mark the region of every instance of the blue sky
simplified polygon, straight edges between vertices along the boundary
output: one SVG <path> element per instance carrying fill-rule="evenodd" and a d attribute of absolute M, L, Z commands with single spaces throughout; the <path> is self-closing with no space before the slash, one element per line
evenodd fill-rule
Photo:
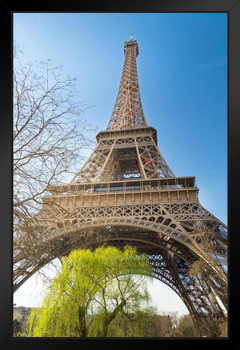
<path fill-rule="evenodd" d="M 124 41 L 128 41 L 131 33 L 138 42 L 140 54 L 137 60 L 140 88 L 144 111 L 148 124 L 158 129 L 158 148 L 176 176 L 196 176 L 200 200 L 203 205 L 227 225 L 227 75 L 227 13 L 221 13 L 102 13 L 14 13 L 14 40 L 23 50 L 27 61 L 45 61 L 50 58 L 55 65 L 62 64 L 64 73 L 72 77 L 76 77 L 80 100 L 92 107 L 86 111 L 85 116 L 89 123 L 101 130 L 105 129 L 110 118 L 118 90 L 124 57 L 123 50 Z"/>
<path fill-rule="evenodd" d="M 50 58 L 54 65 L 62 64 L 64 73 L 72 77 L 76 77 L 79 100 L 93 106 L 84 113 L 88 123 L 103 131 L 107 127 L 116 98 L 124 59 L 123 49 L 124 41 L 128 41 L 132 32 L 139 45 L 139 55 L 137 59 L 139 82 L 144 112 L 148 124 L 156 128 L 158 132 L 158 148 L 176 176 L 196 176 L 196 181 L 199 188 L 199 198 L 202 205 L 227 225 L 227 13 L 47 13 L 14 13 L 14 41 L 24 52 L 24 60 L 29 61 L 45 61 Z"/>

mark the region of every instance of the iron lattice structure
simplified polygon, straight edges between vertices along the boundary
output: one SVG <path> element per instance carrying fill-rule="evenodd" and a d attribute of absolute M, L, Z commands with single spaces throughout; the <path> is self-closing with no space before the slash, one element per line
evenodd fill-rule
<path fill-rule="evenodd" d="M 37 233 L 37 239 L 23 234 L 15 240 L 14 259 L 14 291 L 18 288 L 34 273 L 54 258 L 66 255 L 74 248 L 94 248 L 103 244 L 115 245 L 120 248 L 127 244 L 135 246 L 139 252 L 148 254 L 152 268 L 152 275 L 172 288 L 184 302 L 196 324 L 201 325 L 200 329 L 204 329 L 202 318 L 213 314 L 224 318 L 222 304 L 227 308 L 226 286 L 227 282 L 226 262 L 227 254 L 227 227 L 199 203 L 198 196 L 198 189 L 195 182 L 195 177 L 176 177 L 157 148 L 157 130 L 147 125 L 142 106 L 138 79 L 136 59 L 139 53 L 138 42 L 132 39 L 124 44 L 124 53 L 125 57 L 121 79 L 117 97 L 107 129 L 96 134 L 97 146 L 88 159 L 69 184 L 50 186 L 49 194 L 45 196 L 42 209 L 32 227 Z M 191 265 L 203 262 L 203 269 L 197 274 L 190 274 Z M 28 255 L 24 254 L 24 246 L 28 245 Z"/>

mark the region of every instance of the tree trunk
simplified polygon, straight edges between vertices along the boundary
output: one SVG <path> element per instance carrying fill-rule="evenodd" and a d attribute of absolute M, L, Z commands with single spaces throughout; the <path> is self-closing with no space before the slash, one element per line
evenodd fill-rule
<path fill-rule="evenodd" d="M 126 304 L 126 302 L 127 301 L 123 300 L 121 302 L 111 313 L 107 314 L 105 319 L 103 323 L 103 337 L 107 337 L 108 328 L 111 322 L 117 315 L 119 311 L 121 311 Z"/>
<path fill-rule="evenodd" d="M 79 307 L 78 315 L 79 321 L 79 331 L 80 337 L 86 337 L 87 333 L 86 321 L 85 316 L 85 309 Z"/>

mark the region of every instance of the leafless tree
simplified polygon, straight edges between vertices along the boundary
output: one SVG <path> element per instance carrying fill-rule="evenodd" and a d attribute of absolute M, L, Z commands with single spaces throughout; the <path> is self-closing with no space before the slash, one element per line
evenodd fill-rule
<path fill-rule="evenodd" d="M 13 73 L 14 93 L 13 147 L 13 178 L 14 192 L 13 205 L 14 223 L 16 224 L 35 213 L 41 205 L 41 197 L 49 185 L 58 183 L 67 179 L 70 173 L 74 173 L 75 165 L 79 167 L 83 157 L 82 149 L 90 145 L 90 140 L 85 137 L 85 132 L 90 129 L 82 116 L 87 107 L 84 103 L 75 102 L 76 94 L 76 86 L 75 79 L 64 78 L 61 67 L 52 66 L 51 62 L 21 64 L 21 52 L 14 50 L 14 69 Z"/>
<path fill-rule="evenodd" d="M 69 176 L 73 174 L 79 169 L 84 158 L 84 150 L 94 146 L 91 136 L 87 136 L 92 130 L 84 119 L 84 111 L 89 107 L 85 104 L 77 101 L 76 80 L 69 77 L 64 77 L 62 66 L 54 66 L 51 61 L 36 63 L 23 63 L 22 52 L 14 48 L 13 86 L 14 90 L 13 96 L 14 102 L 13 135 L 13 219 L 14 249 L 19 250 L 27 257 L 28 253 L 23 251 L 23 245 L 34 252 L 33 235 L 37 235 L 41 226 L 41 216 L 37 217 L 42 205 L 42 196 L 47 193 L 47 189 L 50 185 L 69 181 Z"/>

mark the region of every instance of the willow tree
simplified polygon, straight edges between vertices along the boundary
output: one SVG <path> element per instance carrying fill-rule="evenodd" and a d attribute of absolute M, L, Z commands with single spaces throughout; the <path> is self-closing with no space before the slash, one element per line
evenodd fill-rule
<path fill-rule="evenodd" d="M 28 335 L 35 337 L 86 337 L 93 333 L 91 328 L 95 325 L 94 318 L 100 304 L 104 315 L 102 323 L 98 328 L 97 336 L 107 336 L 107 329 L 116 316 L 123 312 L 125 315 L 132 306 L 133 299 L 136 306 L 139 305 L 142 299 L 146 298 L 146 293 L 139 292 L 139 279 L 134 278 L 134 274 L 145 273 L 151 274 L 151 268 L 148 258 L 144 255 L 138 255 L 135 249 L 127 247 L 122 251 L 112 247 L 99 247 L 95 251 L 85 250 L 76 250 L 71 252 L 68 257 L 62 257 L 62 271 L 56 276 L 51 284 L 48 288 L 41 307 L 33 310 L 28 321 Z M 116 281 L 115 288 L 111 288 L 115 279 Z"/>

